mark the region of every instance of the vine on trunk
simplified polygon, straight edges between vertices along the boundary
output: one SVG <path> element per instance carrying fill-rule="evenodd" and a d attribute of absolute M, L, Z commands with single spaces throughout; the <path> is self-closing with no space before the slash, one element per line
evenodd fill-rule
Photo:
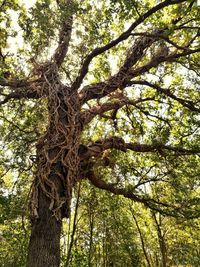
<path fill-rule="evenodd" d="M 30 206 L 31 208 L 31 218 L 33 219 L 38 218 L 38 201 L 39 187 L 50 200 L 50 204 L 49 209 L 52 210 L 54 216 L 59 220 L 65 216 L 69 216 L 70 205 L 72 194 L 72 189 L 77 179 L 77 177 L 79 162 L 78 150 L 80 142 L 81 125 L 79 120 L 80 106 L 78 96 L 76 92 L 71 93 L 71 88 L 63 85 L 59 79 L 56 64 L 42 65 L 37 71 L 43 81 L 37 88 L 40 92 L 41 96 L 46 96 L 48 100 L 48 111 L 49 115 L 47 128 L 45 133 L 39 140 L 37 144 L 37 169 L 35 178 L 32 186 Z M 61 181 L 63 189 L 61 194 L 57 185 L 58 179 Z"/>

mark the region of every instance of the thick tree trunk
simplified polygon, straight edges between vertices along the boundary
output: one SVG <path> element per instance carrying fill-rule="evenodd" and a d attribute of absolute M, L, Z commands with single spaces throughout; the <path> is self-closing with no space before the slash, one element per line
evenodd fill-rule
<path fill-rule="evenodd" d="M 40 139 L 37 144 L 37 171 L 35 180 L 33 184 L 30 206 L 31 215 L 33 220 L 27 264 L 27 267 L 59 267 L 60 261 L 60 238 L 62 223 L 62 218 L 69 217 L 70 209 L 70 204 L 72 196 L 72 189 L 77 180 L 79 161 L 79 157 L 78 152 L 79 148 L 81 127 L 79 120 L 79 115 L 80 109 L 78 97 L 76 93 L 72 93 L 70 88 L 64 86 L 57 80 L 58 76 L 50 66 L 49 70 L 45 72 L 45 79 L 49 81 L 47 88 L 48 90 L 48 101 L 49 121 L 46 132 Z"/>
<path fill-rule="evenodd" d="M 38 212 L 39 218 L 33 222 L 32 229 L 29 246 L 28 254 L 27 267 L 59 267 L 60 263 L 60 239 L 61 229 L 62 223 L 53 216 L 52 211 L 49 210 L 50 201 L 45 195 L 42 190 L 39 190 L 39 207 Z"/>
<path fill-rule="evenodd" d="M 59 220 L 54 210 L 51 207 L 52 198 L 48 197 L 46 193 L 39 182 L 40 177 L 36 177 L 36 181 L 39 185 L 37 189 L 37 201 L 38 199 L 37 208 L 37 217 L 35 218 L 33 217 L 31 233 L 28 252 L 27 267 L 60 267 L 60 240 L 62 224 L 62 218 L 67 216 L 69 213 L 69 209 L 70 203 L 65 203 L 62 207 L 60 211 L 61 216 Z M 58 174 L 61 172 L 61 165 L 59 161 L 54 167 L 48 176 L 48 180 L 53 183 L 58 194 L 62 198 L 65 194 L 65 190 L 64 185 L 62 180 Z"/>

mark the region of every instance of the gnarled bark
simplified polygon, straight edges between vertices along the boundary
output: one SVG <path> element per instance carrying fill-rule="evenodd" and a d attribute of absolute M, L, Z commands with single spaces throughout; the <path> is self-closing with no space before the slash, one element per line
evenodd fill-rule
<path fill-rule="evenodd" d="M 40 139 L 37 144 L 37 154 L 36 161 L 37 167 L 36 176 L 32 187 L 30 205 L 30 211 L 33 224 L 30 241 L 27 267 L 58 267 L 60 262 L 60 236 L 62 224 L 62 218 L 69 217 L 70 211 L 70 205 L 72 194 L 72 189 L 77 180 L 79 161 L 79 157 L 78 152 L 80 140 L 81 126 L 79 120 L 79 114 L 80 110 L 78 97 L 75 93 L 71 94 L 71 90 L 60 82 L 57 75 L 54 71 L 54 65 L 49 65 L 49 69 L 44 72 L 44 77 L 48 82 L 45 93 L 48 98 L 48 106 L 49 118 L 47 128 L 45 133 Z"/>
<path fill-rule="evenodd" d="M 62 225 L 61 220 L 57 220 L 55 216 L 51 216 L 53 215 L 51 210 L 49 210 L 50 200 L 41 189 L 39 189 L 38 204 L 39 205 L 38 210 L 38 219 L 33 221 L 32 228 L 28 252 L 27 267 L 58 267 L 60 263 L 60 239 L 61 229 Z M 62 187 L 59 188 L 62 189 Z"/>

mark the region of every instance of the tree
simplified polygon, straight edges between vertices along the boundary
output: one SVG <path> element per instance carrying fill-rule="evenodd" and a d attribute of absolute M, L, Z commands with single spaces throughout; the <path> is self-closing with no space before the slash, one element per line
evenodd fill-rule
<path fill-rule="evenodd" d="M 40 0 L 28 11 L 16 1 L 3 1 L 0 7 L 0 12 L 2 24 L 0 57 L 1 61 L 0 85 L 2 120 L 4 124 L 1 131 L 4 136 L 3 142 L 7 161 L 2 161 L 2 173 L 12 169 L 18 170 L 18 174 L 30 172 L 30 166 L 34 174 L 29 201 L 30 215 L 32 226 L 27 263 L 27 267 L 60 266 L 60 237 L 63 217 L 69 218 L 73 187 L 81 180 L 86 178 L 95 186 L 116 195 L 122 195 L 142 204 L 146 207 L 167 215 L 194 218 L 199 215 L 198 180 L 199 128 L 198 115 L 200 110 L 199 103 L 198 55 L 199 51 L 199 14 L 194 1 L 181 0 L 149 1 L 94 1 L 62 0 L 58 1 Z M 18 25 L 12 28 L 12 13 L 18 18 Z M 22 43 L 11 48 L 11 43 L 16 39 Z"/>

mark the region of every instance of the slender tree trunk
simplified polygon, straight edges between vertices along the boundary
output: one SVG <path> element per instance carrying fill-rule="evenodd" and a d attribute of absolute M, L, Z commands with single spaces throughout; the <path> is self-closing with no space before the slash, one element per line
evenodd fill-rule
<path fill-rule="evenodd" d="M 146 260 L 147 264 L 148 267 L 152 267 L 151 266 L 148 254 L 145 247 L 145 242 L 143 238 L 142 232 L 141 230 L 137 219 L 132 208 L 131 207 L 131 212 L 137 228 L 139 235 L 142 247 L 143 252 Z"/>
<path fill-rule="evenodd" d="M 74 243 L 74 239 L 77 226 L 77 221 L 78 211 L 80 195 L 81 185 L 81 183 L 79 183 L 78 190 L 78 192 L 76 204 L 75 208 L 74 217 L 72 229 L 71 238 L 68 248 L 67 257 L 65 265 L 65 267 L 69 267 L 70 265 L 71 256 L 72 256 L 71 254 Z"/>
<path fill-rule="evenodd" d="M 167 265 L 167 251 L 165 239 L 161 228 L 161 217 L 159 217 L 160 221 L 160 223 L 156 217 L 155 213 L 151 213 L 153 214 L 154 221 L 155 219 L 156 228 L 158 236 L 160 249 L 161 255 L 161 261 L 162 259 L 161 266 L 163 267 L 167 267 L 168 263 Z"/>
<path fill-rule="evenodd" d="M 93 248 L 93 239 L 94 223 L 94 214 L 92 208 L 91 209 L 89 212 L 89 215 L 90 219 L 89 217 L 90 223 L 89 221 L 90 229 L 90 233 L 89 244 L 88 259 L 88 266 L 91 267 L 92 265 L 92 260 L 93 254 L 92 256 Z"/>

